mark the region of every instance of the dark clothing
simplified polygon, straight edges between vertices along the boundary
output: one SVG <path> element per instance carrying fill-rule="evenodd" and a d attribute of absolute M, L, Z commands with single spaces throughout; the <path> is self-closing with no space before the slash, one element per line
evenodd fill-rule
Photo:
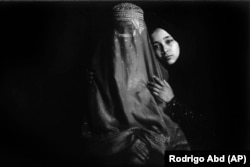
<path fill-rule="evenodd" d="M 205 148 L 205 141 L 203 140 L 207 140 L 208 134 L 212 137 L 212 132 L 209 132 L 209 129 L 207 119 L 205 115 L 192 110 L 182 103 L 179 102 L 177 98 L 173 98 L 168 104 L 167 102 L 165 113 L 171 117 L 175 122 L 179 124 L 185 135 L 186 136 L 192 150 L 201 150 Z M 212 130 L 211 128 L 210 131 Z"/>

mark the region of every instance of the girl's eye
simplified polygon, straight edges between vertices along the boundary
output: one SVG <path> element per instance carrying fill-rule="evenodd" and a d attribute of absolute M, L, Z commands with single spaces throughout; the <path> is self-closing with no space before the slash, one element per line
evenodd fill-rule
<path fill-rule="evenodd" d="M 158 45 L 154 45 L 154 49 L 159 49 L 161 47 Z"/>
<path fill-rule="evenodd" d="M 169 44 L 175 40 L 171 39 L 168 39 L 164 42 L 167 44 Z"/>

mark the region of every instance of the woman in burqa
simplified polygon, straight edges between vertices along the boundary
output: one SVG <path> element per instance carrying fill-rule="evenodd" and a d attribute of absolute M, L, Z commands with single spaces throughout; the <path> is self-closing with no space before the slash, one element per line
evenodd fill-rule
<path fill-rule="evenodd" d="M 113 7 L 113 17 L 112 34 L 108 35 L 112 38 L 106 38 L 97 50 L 92 62 L 92 70 L 94 70 L 94 79 L 92 85 L 89 90 L 90 108 L 87 114 L 87 120 L 83 129 L 82 137 L 88 144 L 87 154 L 92 155 L 99 160 L 102 164 L 113 165 L 121 164 L 124 165 L 158 165 L 162 166 L 164 163 L 164 152 L 167 150 L 189 150 L 189 145 L 185 137 L 178 124 L 171 120 L 169 116 L 164 113 L 166 105 L 151 94 L 148 88 L 147 83 L 154 80 L 154 75 L 163 80 L 168 78 L 168 74 L 155 58 L 153 49 L 150 42 L 143 16 L 143 12 L 141 8 L 131 3 L 122 3 Z"/>

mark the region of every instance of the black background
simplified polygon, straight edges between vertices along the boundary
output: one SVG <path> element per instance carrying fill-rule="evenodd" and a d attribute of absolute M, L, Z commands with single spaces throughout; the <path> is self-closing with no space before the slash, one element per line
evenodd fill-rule
<path fill-rule="evenodd" d="M 84 149 L 80 143 L 81 127 L 87 102 L 86 91 L 86 70 L 101 33 L 105 33 L 105 29 L 109 27 L 109 11 L 116 2 L 23 2 L 0 2 L 1 34 L 1 103 L 1 138 L 0 151 L 2 159 L 2 163 L 7 162 L 11 165 L 50 166 L 62 164 L 69 162 L 77 164 L 84 163 L 84 159 L 81 154 Z M 213 136 L 207 138 L 206 149 L 225 150 L 237 150 L 250 149 L 249 139 L 249 112 L 248 108 L 249 92 L 248 82 L 249 76 L 248 48 L 249 42 L 249 1 L 221 2 L 217 1 L 211 2 L 134 2 L 144 10 L 146 18 L 147 13 L 155 13 L 173 24 L 176 29 L 169 33 L 175 34 L 181 48 L 181 57 L 170 72 L 170 83 L 174 89 L 176 96 L 193 109 L 208 116 L 209 123 Z"/>

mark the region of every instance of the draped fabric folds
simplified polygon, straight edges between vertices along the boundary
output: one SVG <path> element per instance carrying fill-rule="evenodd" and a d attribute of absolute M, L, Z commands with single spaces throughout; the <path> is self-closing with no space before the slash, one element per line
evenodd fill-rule
<path fill-rule="evenodd" d="M 147 87 L 148 81 L 151 81 L 154 75 L 167 81 L 168 75 L 167 71 L 163 69 L 155 56 L 152 48 L 144 21 L 132 17 L 130 18 L 114 20 L 113 28 L 109 37 L 104 39 L 93 58 L 92 67 L 94 71 L 94 81 L 89 91 L 90 109 L 87 114 L 88 130 L 83 129 L 83 137 L 89 138 L 92 144 L 88 145 L 91 153 L 102 156 L 113 156 L 121 154 L 128 155 L 128 159 L 133 158 L 129 153 L 136 143 L 142 143 L 146 145 L 150 155 L 154 153 L 163 157 L 165 150 L 184 150 L 189 149 L 188 143 L 183 133 L 177 124 L 171 120 L 171 118 L 164 113 L 165 108 L 151 93 Z M 146 161 L 138 161 L 138 163 L 146 163 Z"/>

